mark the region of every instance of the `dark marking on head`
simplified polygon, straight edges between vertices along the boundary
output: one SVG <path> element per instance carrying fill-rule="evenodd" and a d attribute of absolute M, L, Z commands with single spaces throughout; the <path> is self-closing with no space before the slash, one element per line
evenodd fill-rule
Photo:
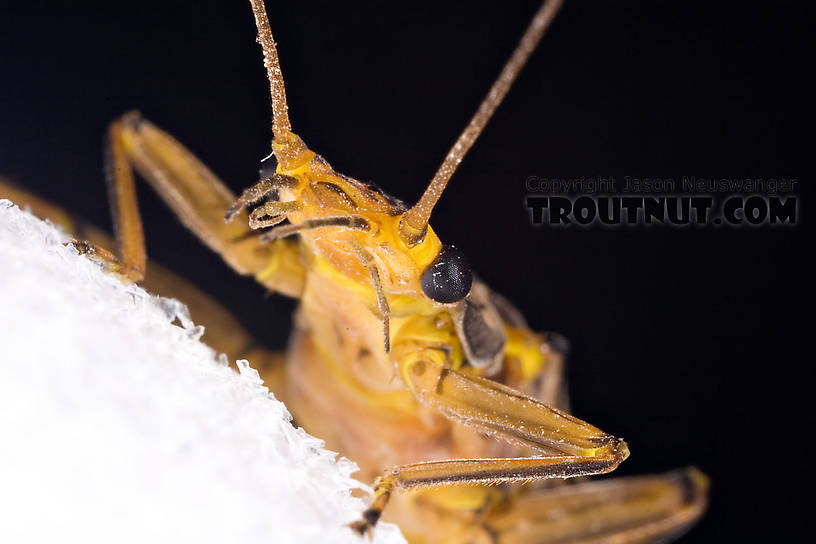
<path fill-rule="evenodd" d="M 470 291 L 472 283 L 472 272 L 469 264 L 463 253 L 453 246 L 444 246 L 432 263 L 428 266 L 421 276 L 421 283 L 422 289 L 426 296 L 437 302 L 444 303 L 450 303 L 457 302 L 465 298 Z"/>
<path fill-rule="evenodd" d="M 390 216 L 399 215 L 405 213 L 410 207 L 403 201 L 389 194 L 377 185 L 371 182 L 363 182 L 365 186 L 370 192 L 375 194 L 388 202 L 391 207 Z"/>
<path fill-rule="evenodd" d="M 335 196 L 345 205 L 344 207 L 350 210 L 354 210 L 358 207 L 354 200 L 341 188 L 334 183 L 326 182 L 317 182 L 316 186 L 327 190 Z"/>

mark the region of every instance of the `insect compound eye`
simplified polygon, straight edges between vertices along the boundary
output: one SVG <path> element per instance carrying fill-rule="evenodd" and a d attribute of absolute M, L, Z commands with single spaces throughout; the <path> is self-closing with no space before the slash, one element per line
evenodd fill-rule
<path fill-rule="evenodd" d="M 270 154 L 270 155 L 263 159 L 260 164 L 259 175 L 259 179 L 262 180 L 266 179 L 276 173 L 277 160 L 274 155 Z"/>
<path fill-rule="evenodd" d="M 433 262 L 426 268 L 421 277 L 421 284 L 423 292 L 434 301 L 442 303 L 450 303 L 459 301 L 465 298 L 471 289 L 472 279 L 472 274 L 470 266 L 464 254 L 454 246 L 444 246 Z"/>

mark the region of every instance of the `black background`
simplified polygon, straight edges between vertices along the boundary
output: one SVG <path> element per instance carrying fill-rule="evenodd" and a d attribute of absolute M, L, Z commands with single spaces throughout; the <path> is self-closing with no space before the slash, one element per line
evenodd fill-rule
<path fill-rule="evenodd" d="M 800 189 L 800 226 L 770 228 L 689 227 L 552 228 L 532 226 L 524 202 L 526 177 L 623 176 L 648 177 L 789 177 L 808 185 L 803 148 L 812 142 L 812 125 L 805 131 L 805 74 L 812 70 L 812 56 L 805 52 L 806 17 L 801 3 L 659 3 L 647 2 L 568 3 L 501 108 L 452 181 L 432 223 L 442 239 L 462 247 L 483 279 L 519 305 L 535 328 L 562 331 L 574 344 L 569 370 L 574 414 L 627 439 L 634 454 L 617 472 L 631 474 L 696 464 L 712 477 L 712 508 L 686 542 L 785 541 L 807 517 L 810 459 L 806 441 L 812 430 L 812 360 L 803 348 L 811 320 L 804 292 L 805 232 L 809 209 Z M 248 4 L 241 1 L 174 2 L 146 0 L 108 5 L 86 3 L 6 2 L 0 24 L 0 173 L 101 225 L 108 225 L 102 170 L 102 138 L 107 122 L 133 107 L 182 140 L 237 192 L 255 180 L 259 159 L 268 153 L 269 95 Z M 280 50 L 294 129 L 343 173 L 374 182 L 398 197 L 414 201 L 491 83 L 536 8 L 533 1 L 454 5 L 420 2 L 388 7 L 371 4 L 269 2 L 270 19 Z M 140 191 L 150 255 L 221 298 L 268 345 L 284 346 L 293 304 L 278 297 L 268 298 L 251 280 L 238 277 L 187 233 L 149 190 Z"/>

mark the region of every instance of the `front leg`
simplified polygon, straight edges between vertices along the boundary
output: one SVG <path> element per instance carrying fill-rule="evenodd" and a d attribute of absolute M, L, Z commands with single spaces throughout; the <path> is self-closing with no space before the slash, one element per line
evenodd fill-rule
<path fill-rule="evenodd" d="M 460 459 L 426 462 L 397 467 L 376 481 L 373 504 L 352 527 L 362 534 L 377 522 L 394 490 L 449 485 L 485 484 L 583 476 L 611 472 L 630 454 L 625 442 L 606 433 L 589 424 L 496 382 L 461 371 L 456 371 L 446 367 L 440 350 L 401 346 L 393 352 L 402 377 L 419 402 L 435 409 L 453 420 L 514 444 L 529 447 L 542 453 L 540 457 L 485 459 Z"/>
<path fill-rule="evenodd" d="M 305 272 L 299 262 L 297 244 L 285 240 L 270 244 L 263 244 L 250 228 L 248 215 L 242 207 L 235 209 L 236 197 L 210 170 L 179 142 L 135 112 L 131 112 L 111 124 L 108 135 L 107 178 L 116 239 L 120 274 L 135 282 L 143 280 L 146 264 L 145 244 L 136 195 L 134 169 L 147 181 L 183 223 L 204 243 L 219 254 L 237 272 L 255 277 L 268 288 L 297 298 L 302 290 Z M 276 180 L 281 185 L 292 182 L 288 179 Z M 228 210 L 233 221 L 225 221 Z"/>

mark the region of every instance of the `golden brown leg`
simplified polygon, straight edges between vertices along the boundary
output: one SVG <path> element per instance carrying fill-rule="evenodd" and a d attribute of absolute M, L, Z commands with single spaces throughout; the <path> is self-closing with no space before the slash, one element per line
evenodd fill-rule
<path fill-rule="evenodd" d="M 493 484 L 515 481 L 527 481 L 556 478 L 560 479 L 607 473 L 615 469 L 629 454 L 623 442 L 616 449 L 596 457 L 584 457 L 570 456 L 481 459 L 457 459 L 427 462 L 395 467 L 392 472 L 378 479 L 374 488 L 374 499 L 371 505 L 363 514 L 362 519 L 352 524 L 352 528 L 361 534 L 367 532 L 379 519 L 393 492 L 398 489 L 408 490 L 418 488 L 451 485 Z"/>
<path fill-rule="evenodd" d="M 132 166 L 145 178 L 188 228 L 238 272 L 253 275 L 270 289 L 292 296 L 298 296 L 302 290 L 304 271 L 298 262 L 296 243 L 262 244 L 252 232 L 246 212 L 242 209 L 232 211 L 233 222 L 227 223 L 224 217 L 237 200 L 229 189 L 189 151 L 172 137 L 133 112 L 112 123 L 109 133 L 108 184 L 120 263 L 119 272 L 133 281 L 145 280 L 145 287 L 159 294 L 178 298 L 187 304 L 194 319 L 206 327 L 205 341 L 219 352 L 226 353 L 232 361 L 242 357 L 251 360 L 269 386 L 281 398 L 284 392 L 283 355 L 258 345 L 227 309 L 180 278 L 161 268 L 146 272 L 146 255 Z M 285 177 L 275 177 L 255 189 L 244 192 L 245 202 L 263 197 L 262 192 L 290 186 L 295 181 Z M 279 210 L 283 215 L 297 208 L 295 203 L 288 203 L 288 208 Z"/>
<path fill-rule="evenodd" d="M 424 350 L 410 355 L 400 362 L 401 375 L 420 403 L 434 408 L 450 418 L 481 431 L 518 445 L 530 447 L 549 455 L 565 455 L 583 457 L 596 457 L 611 453 L 624 442 L 587 423 L 499 383 L 466 372 L 450 370 L 435 360 L 441 359 L 434 350 Z"/>
<path fill-rule="evenodd" d="M 566 340 L 558 334 L 552 333 L 539 334 L 522 327 L 507 327 L 507 342 L 504 353 L 506 369 L 512 368 L 516 375 L 508 377 L 510 383 L 518 389 L 548 405 L 563 410 L 568 410 L 568 398 L 565 378 Z"/>
<path fill-rule="evenodd" d="M 573 477 L 604 473 L 614 470 L 629 455 L 625 442 L 605 433 L 591 425 L 496 382 L 443 367 L 438 351 L 418 349 L 414 346 L 399 346 L 394 353 L 404 381 L 422 404 L 436 409 L 451 419 L 506 441 L 537 450 L 548 456 L 498 459 L 459 459 L 421 463 L 397 467 L 376 482 L 373 504 L 352 528 L 363 533 L 377 521 L 393 490 L 445 485 L 482 484 Z"/>
<path fill-rule="evenodd" d="M 287 188 L 292 188 L 297 185 L 297 181 L 293 178 L 288 176 L 277 174 L 273 175 L 246 189 L 238 199 L 230 205 L 225 215 L 225 221 L 232 221 L 236 214 L 243 210 L 248 206 L 257 202 L 266 196 L 280 189 Z"/>
<path fill-rule="evenodd" d="M 252 211 L 249 217 L 249 224 L 251 229 L 260 229 L 274 226 L 285 220 L 290 213 L 300 211 L 303 207 L 302 203 L 297 201 L 281 202 L 274 201 L 268 202 Z"/>
<path fill-rule="evenodd" d="M 141 284 L 152 293 L 180 300 L 186 304 L 195 323 L 205 326 L 204 341 L 218 352 L 226 354 L 230 360 L 248 359 L 280 401 L 284 399 L 284 353 L 264 348 L 248 333 L 233 314 L 219 302 L 181 277 L 158 264 L 150 262 Z M 107 248 L 113 247 L 114 241 L 109 234 L 85 222 L 52 203 L 0 179 L 0 198 L 8 198 L 22 208 L 27 208 L 38 217 L 51 220 L 75 237 L 74 244 L 80 252 L 86 252 L 91 257 L 103 261 L 105 265 L 115 271 L 119 269 L 119 260 Z M 297 263 L 296 259 L 285 248 L 275 254 L 275 259 Z"/>
<path fill-rule="evenodd" d="M 304 271 L 296 262 L 270 270 L 270 263 L 274 263 L 279 256 L 274 254 L 281 250 L 292 256 L 291 244 L 263 244 L 252 233 L 245 210 L 233 210 L 232 216 L 235 220 L 226 223 L 225 217 L 237 199 L 225 185 L 203 164 L 176 140 L 144 119 L 137 112 L 131 112 L 113 123 L 110 130 L 110 168 L 109 185 L 120 258 L 126 267 L 130 278 L 137 281 L 144 272 L 144 243 L 131 165 L 151 185 L 185 225 L 239 273 L 254 276 L 271 289 L 297 298 L 302 290 Z"/>
<path fill-rule="evenodd" d="M 390 328 L 391 312 L 390 307 L 383 290 L 379 271 L 372 255 L 364 246 L 353 239 L 352 246 L 355 250 L 357 257 L 369 272 L 369 277 L 377 299 L 378 308 L 383 325 L 383 345 L 385 353 L 390 353 Z"/>
<path fill-rule="evenodd" d="M 678 536 L 692 525 L 703 513 L 707 504 L 708 479 L 694 467 L 658 475 L 614 479 L 533 491 L 516 497 L 497 511 L 488 513 L 484 523 L 497 542 L 503 544 L 545 544 L 549 543 L 592 544 L 610 543 L 621 544 L 642 544 L 667 540 Z"/>
<path fill-rule="evenodd" d="M 142 224 L 136 196 L 135 179 L 130 165 L 122 136 L 125 119 L 113 122 L 109 127 L 108 146 L 106 156 L 106 179 L 117 250 L 116 253 L 120 264 L 119 273 L 134 282 L 139 282 L 144 278 L 147 258 Z"/>
<path fill-rule="evenodd" d="M 121 273 L 123 276 L 128 277 L 126 273 L 122 272 L 123 268 L 120 261 L 114 253 L 85 239 L 81 239 L 73 238 L 70 243 L 63 244 L 73 246 L 80 254 L 100 263 L 106 268 L 108 272 L 117 273 Z"/>

